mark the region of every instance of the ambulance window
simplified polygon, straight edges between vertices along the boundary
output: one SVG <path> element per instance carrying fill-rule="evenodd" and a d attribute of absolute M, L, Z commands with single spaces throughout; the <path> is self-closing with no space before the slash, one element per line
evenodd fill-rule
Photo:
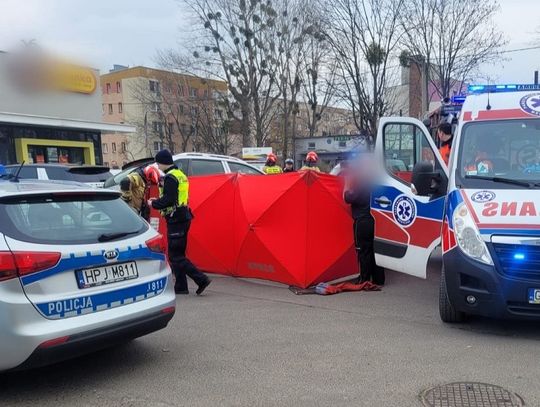
<path fill-rule="evenodd" d="M 385 163 L 387 171 L 393 176 L 406 184 L 410 184 L 412 179 L 412 171 L 415 164 L 421 161 L 431 161 L 437 168 L 441 168 L 435 159 L 435 155 L 423 131 L 414 124 L 395 124 L 387 124 L 383 130 Z"/>

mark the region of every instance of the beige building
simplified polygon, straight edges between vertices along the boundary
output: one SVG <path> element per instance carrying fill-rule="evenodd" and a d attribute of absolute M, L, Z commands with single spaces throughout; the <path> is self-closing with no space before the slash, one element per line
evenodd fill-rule
<path fill-rule="evenodd" d="M 136 132 L 125 136 L 113 134 L 102 134 L 103 162 L 112 167 L 121 166 L 127 162 L 152 156 L 161 149 L 168 148 L 174 153 L 189 151 L 208 151 L 219 148 L 220 139 L 219 135 L 226 119 L 225 109 L 220 106 L 219 101 L 227 92 L 227 86 L 225 82 L 218 81 L 144 67 L 135 67 L 131 68 L 116 65 L 112 71 L 101 76 L 102 100 L 102 120 L 109 123 L 129 123 L 137 128 Z"/>

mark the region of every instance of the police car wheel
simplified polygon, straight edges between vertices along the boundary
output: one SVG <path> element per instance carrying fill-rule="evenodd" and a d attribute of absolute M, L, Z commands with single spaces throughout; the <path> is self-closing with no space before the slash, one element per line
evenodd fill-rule
<path fill-rule="evenodd" d="M 444 270 L 442 270 L 439 291 L 439 312 L 441 320 L 446 323 L 453 323 L 462 322 L 465 318 L 465 314 L 454 309 L 452 305 L 449 300 L 447 290 L 445 274 Z"/>

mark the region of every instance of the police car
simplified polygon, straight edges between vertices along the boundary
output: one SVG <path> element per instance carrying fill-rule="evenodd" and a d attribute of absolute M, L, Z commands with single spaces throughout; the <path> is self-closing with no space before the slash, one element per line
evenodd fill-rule
<path fill-rule="evenodd" d="M 40 366 L 76 356 L 141 336 L 165 327 L 175 313 L 175 299 L 170 268 L 166 260 L 164 242 L 161 236 L 135 214 L 120 198 L 117 192 L 61 183 L 17 179 L 0 183 L 0 371 Z"/>
<path fill-rule="evenodd" d="M 540 87 L 536 85 L 471 86 L 460 112 L 448 168 L 444 165 L 432 138 L 423 124 L 416 119 L 397 117 L 383 118 L 380 123 L 375 153 L 384 165 L 382 179 L 372 195 L 372 213 L 375 219 L 375 246 L 377 263 L 387 268 L 425 278 L 428 260 L 435 248 L 441 246 L 443 255 L 439 308 L 441 319 L 446 322 L 459 322 L 468 314 L 502 318 L 540 318 Z M 407 164 L 407 169 L 396 169 L 387 163 L 389 157 L 397 157 Z"/>

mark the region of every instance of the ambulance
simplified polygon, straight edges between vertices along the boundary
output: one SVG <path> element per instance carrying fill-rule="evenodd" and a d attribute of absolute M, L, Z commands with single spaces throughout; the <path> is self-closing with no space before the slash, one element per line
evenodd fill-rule
<path fill-rule="evenodd" d="M 454 139 L 448 168 L 444 163 L 431 136 L 423 123 L 413 118 L 389 117 L 381 119 L 375 149 L 377 161 L 383 163 L 382 174 L 372 194 L 371 208 L 375 223 L 375 252 L 378 265 L 426 279 L 428 261 L 436 249 L 442 249 L 442 265 L 439 295 L 440 318 L 445 322 L 460 322 L 469 314 L 496 318 L 540 319 L 540 85 L 478 85 L 469 87 L 469 94 L 464 101 L 454 133 Z"/>

